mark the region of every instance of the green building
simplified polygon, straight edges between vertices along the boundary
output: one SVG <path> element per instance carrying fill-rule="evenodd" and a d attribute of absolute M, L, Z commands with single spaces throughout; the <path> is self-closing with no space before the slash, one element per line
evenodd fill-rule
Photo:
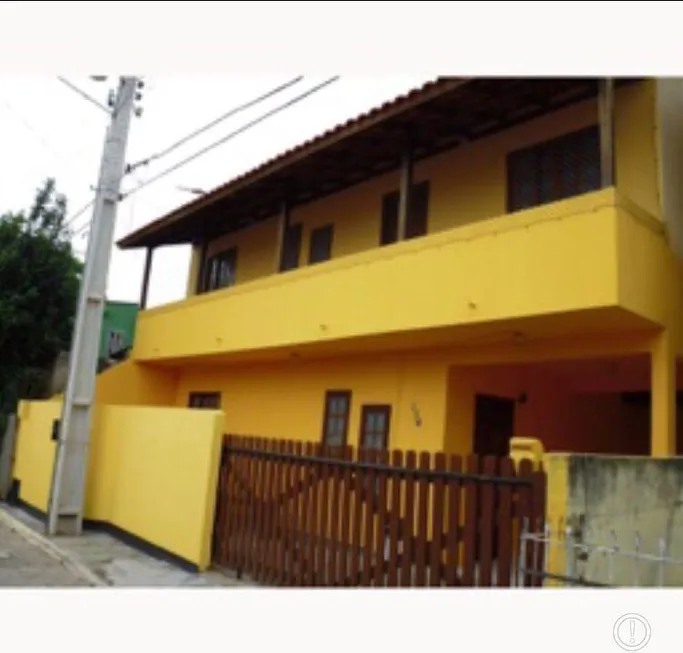
<path fill-rule="evenodd" d="M 137 303 L 131 303 L 111 301 L 107 301 L 105 307 L 103 318 L 100 342 L 99 358 L 101 361 L 119 358 L 123 356 L 133 343 L 139 307 Z"/>

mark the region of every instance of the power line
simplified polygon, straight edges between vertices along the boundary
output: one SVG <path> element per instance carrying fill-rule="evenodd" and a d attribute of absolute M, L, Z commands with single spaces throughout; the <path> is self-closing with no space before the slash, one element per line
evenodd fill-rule
<path fill-rule="evenodd" d="M 228 118 L 256 105 L 261 102 L 294 85 L 303 79 L 303 76 L 299 76 L 291 80 L 274 88 L 258 97 L 230 110 L 211 122 L 196 130 L 159 152 L 137 163 L 131 165 L 127 167 L 127 173 L 132 173 L 138 167 L 142 165 L 146 165 L 167 155 L 182 145 Z M 67 227 L 84 214 L 88 209 L 92 207 L 94 200 L 92 200 L 80 209 L 65 222 L 65 227 Z M 90 223 L 90 220 L 79 227 L 72 235 L 75 236 L 86 230 Z M 140 181 L 136 175 L 133 176 L 141 187 L 145 182 Z"/>
<path fill-rule="evenodd" d="M 66 228 L 82 215 L 89 209 L 94 205 L 94 197 L 85 205 L 65 221 L 64 226 Z M 75 235 L 81 230 L 80 229 L 72 234 Z M 86 225 L 89 225 L 89 221 Z"/>
<path fill-rule="evenodd" d="M 41 143 L 44 148 L 49 151 L 58 158 L 66 162 L 68 159 L 56 149 L 53 146 L 40 131 L 39 131 L 25 118 L 23 114 L 19 111 L 4 98 L 0 96 L 0 102 L 7 110 L 15 115 L 27 130 L 35 136 Z"/>
<path fill-rule="evenodd" d="M 155 176 L 139 184 L 128 192 L 123 194 L 122 199 L 126 199 L 138 191 L 187 164 L 226 142 L 247 131 L 258 124 L 305 99 L 329 85 L 339 80 L 340 76 L 335 76 L 265 113 L 222 138 L 216 141 L 183 160 L 166 169 Z M 88 229 L 91 221 L 89 220 L 76 230 L 72 235 L 76 236 Z M 83 207 L 70 221 L 80 216 L 88 207 Z"/>
<path fill-rule="evenodd" d="M 111 112 L 109 108 L 102 104 L 94 98 L 62 76 L 58 76 L 58 80 L 69 88 L 76 93 L 100 109 L 104 111 L 110 116 Z"/>
<path fill-rule="evenodd" d="M 304 76 L 299 76 L 287 82 L 250 101 L 230 110 L 214 120 L 177 141 L 163 150 L 144 159 L 137 163 L 131 165 L 129 168 L 131 170 L 143 165 L 147 165 L 169 154 L 192 139 L 196 137 L 229 118 L 264 101 L 301 81 Z"/>
<path fill-rule="evenodd" d="M 260 123 L 282 111 L 296 104 L 338 80 L 340 76 L 335 76 L 263 114 L 222 138 L 205 147 L 147 180 L 124 194 L 124 199 L 164 177 L 228 141 L 245 132 Z"/>

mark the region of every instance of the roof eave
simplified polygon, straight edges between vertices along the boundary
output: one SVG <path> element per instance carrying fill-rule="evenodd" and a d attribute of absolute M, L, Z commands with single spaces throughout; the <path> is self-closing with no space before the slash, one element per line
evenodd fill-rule
<path fill-rule="evenodd" d="M 154 235 L 164 227 L 210 207 L 238 190 L 264 179 L 302 159 L 321 151 L 342 140 L 366 130 L 467 83 L 475 78 L 438 78 L 345 122 L 302 144 L 268 161 L 254 169 L 222 185 L 210 192 L 180 207 L 120 239 L 116 244 L 121 249 L 136 249 L 156 246 Z"/>

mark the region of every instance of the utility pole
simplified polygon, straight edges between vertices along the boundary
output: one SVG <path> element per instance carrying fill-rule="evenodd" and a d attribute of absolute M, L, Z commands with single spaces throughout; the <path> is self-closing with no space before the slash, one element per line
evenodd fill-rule
<path fill-rule="evenodd" d="M 111 120 L 106 133 L 90 230 L 70 355 L 68 378 L 58 432 L 57 447 L 48 512 L 47 527 L 48 534 L 80 535 L 82 531 L 86 472 L 88 464 L 91 415 L 94 398 L 100 335 L 117 209 L 121 196 L 121 182 L 125 172 L 125 155 L 132 113 L 140 115 L 141 109 L 135 107 L 135 101 L 141 99 L 138 90 L 143 84 L 137 77 L 127 76 L 119 78 L 118 91 L 110 92 L 109 101 Z"/>

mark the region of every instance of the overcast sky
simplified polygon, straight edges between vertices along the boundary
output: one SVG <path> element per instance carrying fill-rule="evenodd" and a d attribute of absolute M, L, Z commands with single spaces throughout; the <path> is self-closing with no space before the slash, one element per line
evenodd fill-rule
<path fill-rule="evenodd" d="M 23 209 L 30 204 L 35 190 L 48 175 L 56 178 L 58 189 L 67 195 L 71 216 L 92 198 L 108 116 L 55 77 L 13 77 L 1 76 L 0 81 L 0 211 Z M 119 205 L 116 239 L 194 198 L 177 187 L 196 187 L 208 190 L 332 126 L 423 83 L 428 77 L 383 76 L 379 77 L 343 77 L 326 88 L 279 113 L 131 196 Z M 144 77 L 143 117 L 134 119 L 130 134 L 127 161 L 133 163 L 161 150 L 232 109 L 298 76 L 298 70 L 289 75 L 275 76 Z M 320 76 L 305 76 L 301 81 L 269 99 L 225 121 L 151 165 L 140 168 L 123 183 L 126 191 L 271 109 L 327 79 Z M 155 254 L 149 300 L 151 307 L 183 298 L 190 255 L 186 246 L 160 249 Z M 144 254 L 114 249 L 109 278 L 109 299 L 138 301 Z M 111 81 L 98 83 L 84 77 L 65 78 L 105 104 Z M 83 254 L 87 243 L 85 230 L 74 237 L 74 248 Z M 72 223 L 76 231 L 92 218 L 90 209 Z"/>

